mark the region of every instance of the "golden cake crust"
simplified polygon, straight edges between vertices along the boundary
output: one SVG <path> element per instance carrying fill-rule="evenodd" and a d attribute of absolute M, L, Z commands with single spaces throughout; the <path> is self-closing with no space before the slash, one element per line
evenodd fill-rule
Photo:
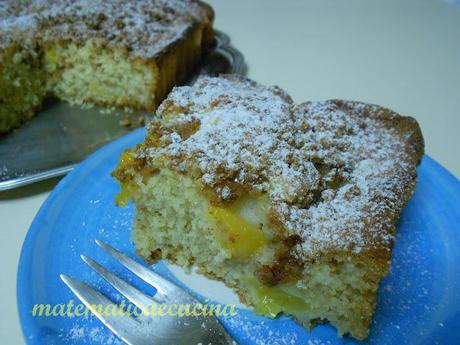
<path fill-rule="evenodd" d="M 158 168 L 165 165 L 174 170 L 198 178 L 204 192 L 212 194 L 214 202 L 222 204 L 230 203 L 244 193 L 255 194 L 264 193 L 270 197 L 272 222 L 286 237 L 297 238 L 292 247 L 292 256 L 301 262 L 332 257 L 339 254 L 356 256 L 364 262 L 375 261 L 377 271 L 386 272 L 395 230 L 395 224 L 403 207 L 410 197 L 415 186 L 416 168 L 423 154 L 423 139 L 417 123 L 413 118 L 401 116 L 387 108 L 358 102 L 335 100 L 305 103 L 296 105 L 284 91 L 276 87 L 264 87 L 241 77 L 227 76 L 220 78 L 201 78 L 194 86 L 175 88 L 158 110 L 159 118 L 150 124 L 146 142 L 136 150 L 133 161 L 137 170 Z M 116 173 L 120 179 L 129 179 L 129 169 Z"/>

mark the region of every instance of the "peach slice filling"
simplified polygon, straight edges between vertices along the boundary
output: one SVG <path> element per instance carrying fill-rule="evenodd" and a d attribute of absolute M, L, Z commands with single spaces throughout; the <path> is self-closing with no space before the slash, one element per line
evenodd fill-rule
<path fill-rule="evenodd" d="M 216 233 L 217 238 L 221 245 L 231 253 L 233 258 L 242 260 L 249 257 L 267 245 L 268 239 L 259 226 L 250 223 L 244 219 L 235 212 L 230 209 L 215 206 L 211 206 L 209 211 L 211 216 L 218 225 L 218 229 Z"/>
<path fill-rule="evenodd" d="M 257 253 L 268 246 L 270 241 L 269 237 L 262 229 L 262 224 L 266 221 L 267 199 L 260 198 L 248 198 L 238 201 L 229 207 L 224 208 L 213 206 L 209 207 L 209 213 L 211 217 L 217 225 L 217 229 L 216 236 L 221 245 L 231 253 L 233 259 L 237 261 L 242 261 L 247 259 L 252 255 Z M 308 306 L 302 298 L 291 294 L 278 287 L 272 287 L 261 284 L 258 280 L 253 277 L 242 277 L 241 283 L 251 294 L 254 305 L 254 311 L 258 314 L 270 317 L 276 317 L 279 313 L 284 312 L 295 314 L 308 310 Z M 247 211 L 253 209 L 248 213 Z"/>
<path fill-rule="evenodd" d="M 253 278 L 245 278 L 244 282 L 252 296 L 255 302 L 254 307 L 254 311 L 258 314 L 274 318 L 275 317 L 282 312 L 290 314 L 296 314 L 301 313 L 309 309 L 307 303 L 301 298 L 284 291 L 282 289 L 275 287 L 271 287 L 263 285 L 258 282 Z"/>
<path fill-rule="evenodd" d="M 121 187 L 120 192 L 116 195 L 115 200 L 116 205 L 121 206 L 125 206 L 131 198 L 135 193 L 138 188 L 137 186 L 129 181 L 124 181 L 120 183 Z M 135 160 L 131 150 L 126 150 L 128 151 L 123 152 L 120 158 L 116 172 L 117 171 L 122 171 L 133 165 Z"/>

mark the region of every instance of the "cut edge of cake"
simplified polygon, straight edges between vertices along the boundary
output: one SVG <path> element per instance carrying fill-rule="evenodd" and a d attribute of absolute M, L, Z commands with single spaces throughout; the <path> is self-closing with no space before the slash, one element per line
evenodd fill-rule
<path fill-rule="evenodd" d="M 179 1 L 154 2 L 145 9 L 130 6 L 131 15 L 144 25 L 144 33 L 127 15 L 124 23 L 123 13 L 104 13 L 106 4 L 95 4 L 93 9 L 77 9 L 79 2 L 73 2 L 63 11 L 64 23 L 59 23 L 62 19 L 52 7 L 66 4 L 64 0 L 44 8 L 38 3 L 35 8 L 33 3 L 20 6 L 11 4 L 11 12 L 0 13 L 4 21 L 0 27 L 0 134 L 8 132 L 30 119 L 41 106 L 46 97 L 54 97 L 76 105 L 91 104 L 147 111 L 154 111 L 174 85 L 185 82 L 193 70 L 211 48 L 214 39 L 212 26 L 214 17 L 213 8 L 202 2 L 192 0 L 194 15 L 186 13 Z M 146 42 L 145 46 L 134 48 L 137 36 L 142 43 L 143 37 L 150 34 L 149 30 L 161 36 L 161 30 L 165 30 L 161 43 Z M 68 33 L 59 31 L 60 25 L 67 24 L 70 28 Z M 114 20 L 112 31 L 106 22 Z M 93 13 L 82 19 L 85 11 Z M 161 8 L 154 8 L 156 3 L 161 4 Z M 148 19 L 150 12 L 155 19 Z"/>

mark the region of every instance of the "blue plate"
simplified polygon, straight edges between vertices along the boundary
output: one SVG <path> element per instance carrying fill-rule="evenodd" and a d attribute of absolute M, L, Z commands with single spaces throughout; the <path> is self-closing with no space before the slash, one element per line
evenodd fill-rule
<path fill-rule="evenodd" d="M 432 159 L 425 156 L 419 170 L 419 176 L 415 195 L 404 211 L 398 226 L 398 236 L 394 250 L 391 274 L 383 280 L 379 290 L 378 303 L 369 339 L 362 343 L 348 338 L 337 338 L 335 329 L 327 325 L 318 326 L 310 334 L 287 316 L 273 320 L 253 315 L 250 310 L 240 309 L 237 316 L 222 319 L 226 326 L 240 344 L 401 344 L 460 344 L 460 182 Z M 122 151 L 142 141 L 145 134 L 144 130 L 137 130 L 107 145 L 87 159 L 58 184 L 42 207 L 31 226 L 23 246 L 19 264 L 17 289 L 19 312 L 24 335 L 28 344 L 114 344 L 121 343 L 94 317 L 33 316 L 32 311 L 35 304 L 49 304 L 59 311 L 60 306 L 76 298 L 58 277 L 61 272 L 91 283 L 114 300 L 121 300 L 119 296 L 81 261 L 79 254 L 88 254 L 142 289 L 147 288 L 96 247 L 94 239 L 99 238 L 115 246 L 135 258 L 133 245 L 129 242 L 133 207 L 117 208 L 114 204 L 114 197 L 119 189 L 110 175 Z M 168 277 L 175 279 L 164 263 L 159 263 L 153 268 Z"/>

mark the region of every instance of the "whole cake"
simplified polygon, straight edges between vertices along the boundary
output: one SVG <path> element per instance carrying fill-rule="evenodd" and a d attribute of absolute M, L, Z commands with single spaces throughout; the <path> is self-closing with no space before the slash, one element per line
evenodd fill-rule
<path fill-rule="evenodd" d="M 50 95 L 77 104 L 88 103 L 132 108 L 153 111 L 174 85 L 185 80 L 189 73 L 213 42 L 213 10 L 207 5 L 195 0 L 139 0 L 135 1 L 121 0 L 8 0 L 0 2 L 0 133 L 7 132 L 33 116 L 35 110 L 40 107 L 45 97 Z"/>
<path fill-rule="evenodd" d="M 158 118 L 149 124 L 146 141 L 123 154 L 114 175 L 121 183 L 122 189 L 117 201 L 123 205 L 131 198 L 137 208 L 132 237 L 139 255 L 152 262 L 161 258 L 174 262 L 186 268 L 194 265 L 204 274 L 224 282 L 237 291 L 243 302 L 254 306 L 255 312 L 273 317 L 282 312 L 292 315 L 308 328 L 322 322 L 329 322 L 337 328 L 339 334 L 348 334 L 359 339 L 366 338 L 374 309 L 379 281 L 388 273 L 396 223 L 402 209 L 411 196 L 416 182 L 416 167 L 423 155 L 424 145 L 419 126 L 413 118 L 401 116 L 386 108 L 359 102 L 335 100 L 294 104 L 289 96 L 278 87 L 265 87 L 247 79 L 233 76 L 200 78 L 193 86 L 176 87 L 158 109 Z"/>

